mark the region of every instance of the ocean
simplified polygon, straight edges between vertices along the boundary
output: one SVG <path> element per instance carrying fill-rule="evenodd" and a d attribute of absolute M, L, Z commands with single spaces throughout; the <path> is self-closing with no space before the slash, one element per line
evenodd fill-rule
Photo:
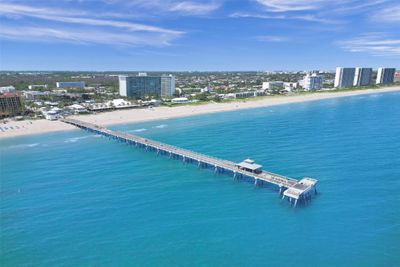
<path fill-rule="evenodd" d="M 0 140 L 1 158 L 1 230 L 0 266 L 314 266 L 400 266 L 400 92 L 357 96 L 220 113 L 136 124 L 119 125 L 110 127 L 236 162 L 250 157 L 269 171 L 299 179 L 306 176 L 318 179 L 318 195 L 307 205 L 294 208 L 272 188 L 259 188 L 250 183 L 233 180 L 230 176 L 216 175 L 211 171 L 170 159 L 80 130 Z"/>

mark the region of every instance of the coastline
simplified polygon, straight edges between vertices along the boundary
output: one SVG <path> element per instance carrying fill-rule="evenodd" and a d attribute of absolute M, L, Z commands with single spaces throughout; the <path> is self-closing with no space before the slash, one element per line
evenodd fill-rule
<path fill-rule="evenodd" d="M 202 105 L 185 105 L 174 107 L 167 107 L 163 106 L 144 109 L 116 110 L 118 111 L 86 115 L 76 115 L 71 117 L 80 120 L 101 125 L 109 125 L 135 123 L 158 120 L 163 120 L 212 113 L 264 107 L 287 104 L 305 102 L 344 97 L 361 95 L 386 93 L 400 91 L 400 87 L 388 87 L 377 89 L 367 89 L 333 92 L 322 92 L 284 96 L 274 96 L 255 99 L 222 103 L 209 103 Z M 54 132 L 72 130 L 77 129 L 71 125 L 58 121 L 49 121 L 41 118 L 41 120 L 23 121 L 11 121 L 4 124 L 0 124 L 1 128 L 8 127 L 6 131 L 0 131 L 0 139 L 21 136 Z"/>

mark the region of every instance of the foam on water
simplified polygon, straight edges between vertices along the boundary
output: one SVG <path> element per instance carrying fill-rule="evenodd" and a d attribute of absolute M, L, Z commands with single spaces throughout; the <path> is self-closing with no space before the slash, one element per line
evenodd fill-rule
<path fill-rule="evenodd" d="M 156 128 L 161 129 L 166 127 L 169 125 L 163 124 L 155 126 L 152 128 Z"/>
<path fill-rule="evenodd" d="M 136 129 L 128 131 L 129 132 L 133 132 L 138 133 L 147 131 L 147 129 L 145 128 L 139 128 L 141 129 Z"/>

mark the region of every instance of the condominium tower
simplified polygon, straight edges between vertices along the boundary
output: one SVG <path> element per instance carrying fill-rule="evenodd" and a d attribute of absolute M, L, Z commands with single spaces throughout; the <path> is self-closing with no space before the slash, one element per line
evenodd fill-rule
<path fill-rule="evenodd" d="M 355 69 L 355 73 L 353 85 L 356 86 L 365 86 L 370 84 L 371 83 L 372 73 L 372 68 L 364 68 L 358 67 Z"/>
<path fill-rule="evenodd" d="M 336 70 L 335 80 L 334 83 L 334 87 L 339 88 L 348 88 L 353 86 L 354 79 L 355 75 L 355 68 L 349 68 L 337 67 Z"/>
<path fill-rule="evenodd" d="M 389 84 L 394 82 L 395 68 L 382 68 L 382 67 L 378 69 L 377 75 L 376 84 Z"/>
<path fill-rule="evenodd" d="M 310 74 L 310 73 L 303 77 L 303 88 L 306 90 L 317 90 L 321 89 L 323 84 L 323 80 L 322 76 L 321 76 L 316 73 L 314 73 Z"/>
<path fill-rule="evenodd" d="M 171 75 L 153 76 L 149 76 L 145 73 L 140 73 L 136 76 L 119 76 L 119 91 L 121 96 L 141 98 L 145 96 L 172 97 L 175 91 L 175 77 Z"/>

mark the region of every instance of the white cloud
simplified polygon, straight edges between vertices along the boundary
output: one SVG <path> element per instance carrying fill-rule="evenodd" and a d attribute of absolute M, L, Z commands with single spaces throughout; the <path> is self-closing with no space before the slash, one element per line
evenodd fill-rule
<path fill-rule="evenodd" d="M 128 1 L 124 0 L 107 0 L 108 3 L 113 4 L 117 3 L 120 5 L 132 7 L 139 9 L 143 9 L 150 13 L 157 14 L 166 14 L 171 13 L 185 16 L 198 15 L 205 15 L 210 13 L 218 9 L 221 5 L 222 0 L 200 1 L 192 1 L 170 0 L 132 0 Z"/>
<path fill-rule="evenodd" d="M 197 3 L 195 2 L 186 1 L 178 3 L 177 3 L 172 6 L 168 9 L 171 11 L 176 11 L 185 14 L 189 14 L 198 15 L 207 14 L 219 8 L 219 4 L 214 2 L 206 3 Z"/>
<path fill-rule="evenodd" d="M 235 12 L 230 15 L 230 17 L 235 18 L 250 18 L 267 19 L 285 19 L 288 18 L 284 15 L 270 15 L 255 13 L 249 13 L 239 12 Z"/>
<path fill-rule="evenodd" d="M 283 12 L 298 11 L 311 10 L 315 10 L 320 8 L 322 4 L 331 2 L 333 1 L 327 0 L 256 0 L 259 4 L 263 5 L 268 11 L 275 12 Z"/>
<path fill-rule="evenodd" d="M 385 34 L 373 33 L 374 34 L 369 34 L 361 36 L 357 38 L 352 39 L 338 42 L 339 46 L 348 51 L 353 52 L 358 52 L 367 53 L 376 56 L 400 56 L 400 39 L 386 38 Z"/>
<path fill-rule="evenodd" d="M 264 36 L 257 36 L 256 39 L 260 41 L 267 42 L 285 42 L 289 41 L 289 38 L 284 36 L 267 35 L 262 35 Z"/>
<path fill-rule="evenodd" d="M 0 37 L 27 40 L 43 40 L 47 41 L 52 40 L 64 41 L 80 43 L 92 43 L 132 45 L 153 45 L 157 46 L 168 45 L 172 40 L 181 36 L 185 32 L 155 26 L 118 20 L 104 19 L 95 18 L 86 12 L 78 10 L 75 12 L 51 8 L 37 7 L 8 3 L 0 3 L 0 15 L 18 23 L 12 23 L 10 27 L 5 19 L 0 30 Z M 41 26 L 31 27 L 32 23 L 23 19 L 26 17 L 40 19 L 42 23 L 34 23 Z M 46 21 L 53 21 L 52 26 L 48 27 Z M 70 24 L 75 24 L 80 25 L 77 27 Z"/>
<path fill-rule="evenodd" d="M 336 1 L 328 0 L 253 0 L 264 8 L 264 12 L 267 15 L 280 13 L 287 16 L 287 18 L 301 19 L 309 21 L 332 24 L 343 23 L 338 20 L 348 16 L 353 16 L 356 14 L 367 14 L 378 9 L 376 7 L 383 8 L 388 2 L 390 5 L 390 0 L 334 0 Z M 396 17 L 395 12 L 391 17 Z"/>
<path fill-rule="evenodd" d="M 324 18 L 320 18 L 317 16 L 309 14 L 310 15 L 293 15 L 291 16 L 283 14 L 275 15 L 277 14 L 271 14 L 273 15 L 268 14 L 250 13 L 237 12 L 231 14 L 230 17 L 235 18 L 252 18 L 263 19 L 284 20 L 284 19 L 291 20 L 298 20 L 328 24 L 341 24 L 342 22 L 335 20 Z"/>
<path fill-rule="evenodd" d="M 85 30 L 66 28 L 43 27 L 7 26 L 2 26 L 0 29 L 0 36 L 4 38 L 17 40 L 28 41 L 51 42 L 66 42 L 80 44 L 104 44 L 118 46 L 138 46 L 136 45 L 163 46 L 168 45 L 171 38 L 171 36 L 165 35 L 157 35 L 146 33 L 138 33 L 134 34 L 130 33 L 114 33 L 101 30 Z"/>
<path fill-rule="evenodd" d="M 400 22 L 400 5 L 395 5 L 383 9 L 379 11 L 374 15 L 373 16 L 374 19 L 379 22 Z"/>
<path fill-rule="evenodd" d="M 122 28 L 132 31 L 144 31 L 164 33 L 175 34 L 181 34 L 181 32 L 162 28 L 158 27 L 135 23 L 121 21 L 111 20 L 106 20 L 93 18 L 81 17 L 82 16 L 77 17 L 75 12 L 66 12 L 61 10 L 45 8 L 40 8 L 22 5 L 0 3 L 0 15 L 10 15 L 25 16 L 39 18 L 47 20 L 51 20 L 60 22 L 82 24 L 86 25 L 99 26 L 109 26 L 113 27 Z M 66 13 L 71 13 L 76 16 L 65 16 Z M 81 13 L 77 13 L 82 15 L 85 13 Z"/>

